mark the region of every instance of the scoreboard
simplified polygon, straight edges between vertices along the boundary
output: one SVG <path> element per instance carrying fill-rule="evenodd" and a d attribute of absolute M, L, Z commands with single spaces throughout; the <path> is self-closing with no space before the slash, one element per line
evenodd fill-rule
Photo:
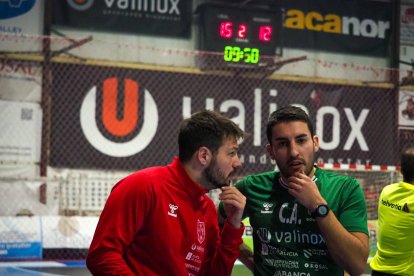
<path fill-rule="evenodd" d="M 207 3 L 199 6 L 200 19 L 199 23 L 198 42 L 198 50 L 217 53 L 220 58 L 221 63 L 217 57 L 213 65 L 250 68 L 264 65 L 269 62 L 263 57 L 276 55 L 277 44 L 281 28 L 281 11 L 256 7 L 231 5 L 223 3 Z M 203 65 L 208 67 L 207 62 Z M 206 55 L 205 59 L 209 59 Z"/>

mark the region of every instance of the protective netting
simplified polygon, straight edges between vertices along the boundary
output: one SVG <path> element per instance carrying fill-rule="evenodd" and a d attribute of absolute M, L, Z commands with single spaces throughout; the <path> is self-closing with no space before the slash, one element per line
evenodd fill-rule
<path fill-rule="evenodd" d="M 111 41 L 97 41 L 90 37 L 77 38 L 0 36 L 0 43 L 11 45 L 8 50 L 0 53 L 0 152 L 0 218 L 0 244 L 4 247 L 0 258 L 83 258 L 90 241 L 98 216 L 113 185 L 128 173 L 145 167 L 168 164 L 177 153 L 176 137 L 180 122 L 196 110 L 211 109 L 225 113 L 250 134 L 239 149 L 243 164 L 240 176 L 273 169 L 275 164 L 265 152 L 266 139 L 265 124 L 268 114 L 281 105 L 296 104 L 306 109 L 313 118 L 321 146 L 317 161 L 321 164 L 353 164 L 391 166 L 398 165 L 399 135 L 397 128 L 397 112 L 398 106 L 392 70 L 360 64 L 321 60 L 300 55 L 289 57 L 261 57 L 267 61 L 265 66 L 248 67 L 224 62 L 220 54 L 192 50 L 168 49 Z M 337 170 L 356 177 L 362 185 L 366 196 L 369 219 L 375 222 L 379 193 L 385 185 L 399 181 L 400 177 L 398 170 L 363 170 Z M 31 250 L 11 256 L 12 249 L 26 246 Z M 12 51 L 12 45 L 24 45 L 28 49 Z M 45 44 L 51 50 L 43 56 L 40 51 Z"/>

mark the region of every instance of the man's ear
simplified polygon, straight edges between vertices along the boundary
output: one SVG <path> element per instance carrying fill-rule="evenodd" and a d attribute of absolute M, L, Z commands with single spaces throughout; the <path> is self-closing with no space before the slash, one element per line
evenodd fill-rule
<path fill-rule="evenodd" d="M 319 150 L 319 140 L 318 136 L 314 135 L 313 139 L 314 147 L 315 150 L 313 151 L 318 152 Z"/>
<path fill-rule="evenodd" d="M 211 159 L 211 151 L 206 147 L 200 147 L 197 152 L 197 157 L 199 161 L 203 166 L 207 166 L 209 163 Z"/>
<path fill-rule="evenodd" d="M 267 144 L 266 147 L 266 149 L 269 155 L 272 160 L 275 160 L 275 158 L 274 154 L 272 150 L 272 146 L 269 144 Z"/>

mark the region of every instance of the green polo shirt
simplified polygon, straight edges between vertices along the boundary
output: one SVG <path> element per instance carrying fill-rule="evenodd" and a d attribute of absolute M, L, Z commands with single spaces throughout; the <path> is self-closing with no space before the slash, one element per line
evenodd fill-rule
<path fill-rule="evenodd" d="M 312 218 L 307 209 L 298 202 L 279 181 L 280 172 L 272 171 L 247 177 L 235 185 L 247 198 L 244 216 L 249 218 L 252 229 L 255 268 L 254 275 L 266 275 L 334 276 L 343 276 L 344 272 L 331 258 L 324 239 L 314 218 Z M 366 205 L 363 192 L 359 183 L 354 178 L 333 173 L 316 167 L 315 178 L 314 180 L 321 194 L 346 230 L 353 232 L 361 232 L 368 235 Z M 222 203 L 219 210 L 224 215 Z"/>

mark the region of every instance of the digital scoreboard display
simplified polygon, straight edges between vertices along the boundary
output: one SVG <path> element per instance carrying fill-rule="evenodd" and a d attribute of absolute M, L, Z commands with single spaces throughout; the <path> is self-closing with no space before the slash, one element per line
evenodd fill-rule
<path fill-rule="evenodd" d="M 200 19 L 199 32 L 199 40 L 198 49 L 203 51 L 214 52 L 220 54 L 221 62 L 230 66 L 237 67 L 254 67 L 267 62 L 264 56 L 274 56 L 276 53 L 278 35 L 281 28 L 281 12 L 276 10 L 246 6 L 237 6 L 222 4 L 211 4 L 207 3 L 199 6 Z M 210 61 L 211 66 L 216 65 L 220 63 L 216 57 L 214 63 Z"/>

